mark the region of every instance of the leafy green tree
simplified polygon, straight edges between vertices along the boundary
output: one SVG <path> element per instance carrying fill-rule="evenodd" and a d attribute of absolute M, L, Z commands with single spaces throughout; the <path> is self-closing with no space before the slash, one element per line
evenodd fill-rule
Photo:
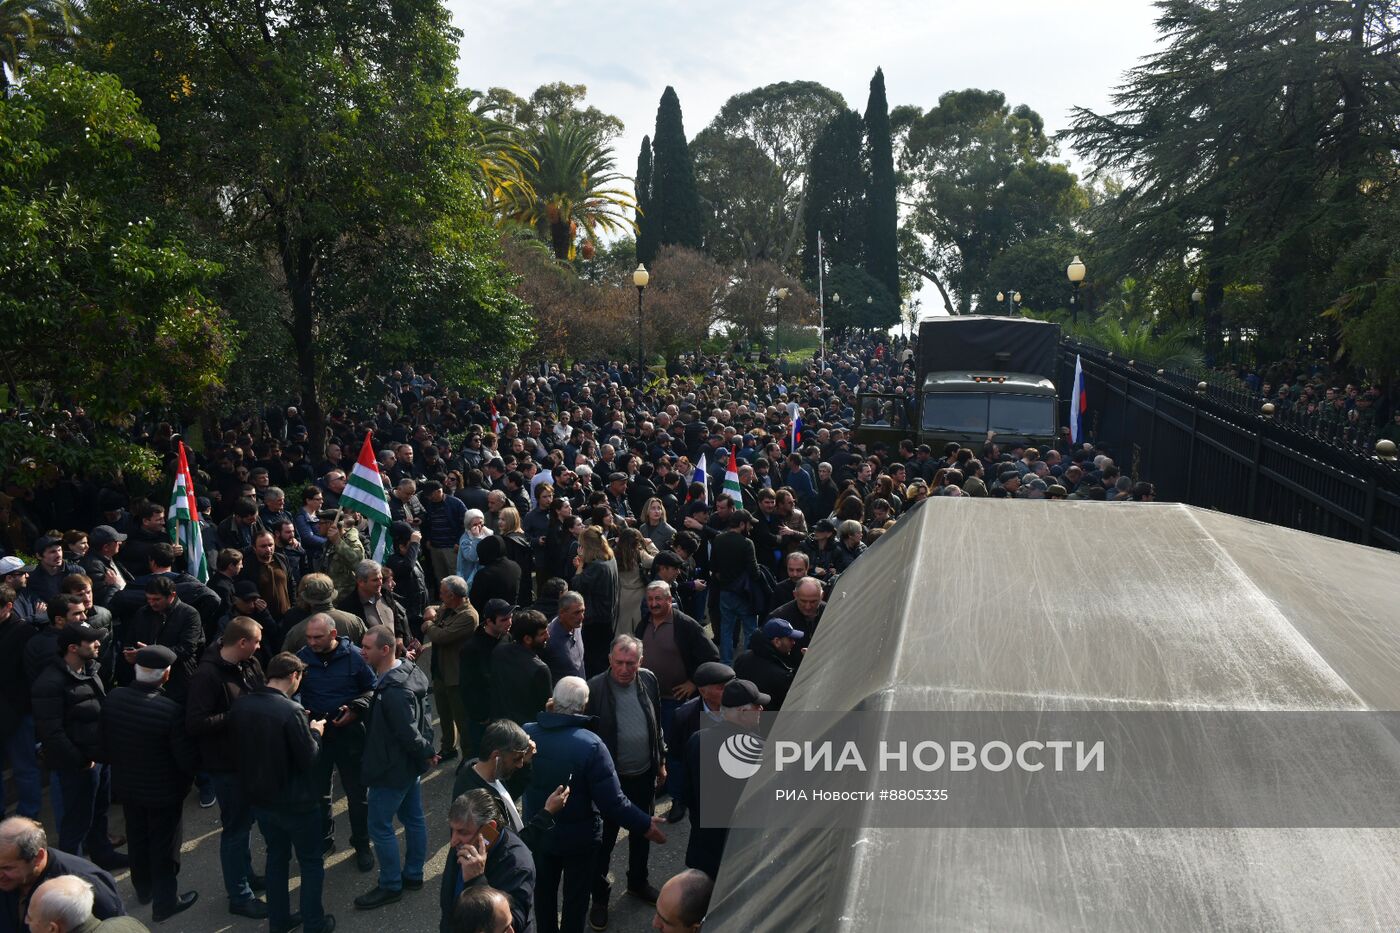
<path fill-rule="evenodd" d="M 314 450 L 323 443 L 326 406 L 362 388 L 368 375 L 408 356 L 421 366 L 468 381 L 497 377 L 528 341 L 528 317 L 499 258 L 498 236 L 475 190 L 476 158 L 459 129 L 475 120 L 471 94 L 455 86 L 459 33 L 439 0 L 409 0 L 380 6 L 291 0 L 277 4 L 218 0 L 88 0 L 85 54 L 136 90 L 161 136 L 160 176 L 164 202 L 179 205 L 212 239 L 256 254 L 267 283 L 258 293 L 276 302 L 267 312 L 284 332 Z"/>
<path fill-rule="evenodd" d="M 1215 4 L 1169 0 L 1159 4 L 1158 29 L 1168 41 L 1129 75 L 1106 114 L 1079 109 L 1067 137 L 1099 173 L 1112 172 L 1129 180 L 1097 219 L 1103 269 L 1141 275 L 1159 263 L 1190 262 L 1201 271 L 1208 347 L 1219 349 L 1230 287 L 1258 285 L 1269 308 L 1260 338 L 1278 355 L 1312 336 L 1319 312 L 1353 283 L 1317 271 L 1338 268 L 1337 258 L 1364 234 L 1370 209 L 1394 196 L 1394 114 L 1400 111 L 1400 73 L 1394 52 L 1400 33 L 1394 4 L 1381 0 L 1317 3 L 1304 0 L 1248 0 Z"/>
<path fill-rule="evenodd" d="M 748 137 L 727 136 L 707 127 L 690 145 L 695 158 L 696 181 L 704 218 L 704 252 L 721 262 L 745 264 L 780 260 L 790 231 L 790 194 L 776 165 Z"/>
<path fill-rule="evenodd" d="M 900 107 L 891 119 L 904 127 L 905 143 L 900 163 L 905 172 L 905 196 L 911 207 L 901 252 L 914 270 L 955 296 L 959 312 L 970 312 L 974 298 L 988 288 L 989 267 L 998 254 L 1018 241 L 1063 229 L 1085 205 L 1085 197 L 1067 166 L 1053 162 L 1054 144 L 1045 134 L 1042 118 L 1027 106 L 1009 107 L 1002 92 L 971 89 L 945 93 L 928 112 Z"/>
<path fill-rule="evenodd" d="M 847 110 L 835 117 L 820 134 L 813 148 L 804 222 L 804 279 L 813 280 L 817 277 L 818 233 L 823 239 L 825 261 L 831 265 L 863 266 L 866 254 L 865 241 L 868 228 L 866 195 L 868 188 L 867 175 L 863 162 L 863 129 L 860 114 Z"/>
<path fill-rule="evenodd" d="M 0 441 L 0 468 L 8 474 L 20 459 L 41 457 L 76 470 L 149 469 L 154 465 L 117 439 L 132 417 L 149 408 L 198 406 L 218 387 L 229 360 L 231 334 L 210 287 L 221 267 L 191 255 L 180 241 L 163 232 L 148 215 L 142 193 L 158 138 L 154 127 L 142 116 L 138 99 L 113 76 L 90 73 L 70 63 L 27 70 L 24 82 L 0 103 L 0 313 L 11 326 L 0 351 L 0 375 L 5 385 L 1 408 L 28 410 L 28 419 L 7 422 Z M 79 403 L 94 429 L 76 428 L 64 406 Z"/>
<path fill-rule="evenodd" d="M 892 134 L 883 71 L 878 67 L 870 84 L 870 93 L 864 117 L 869 183 L 865 265 L 868 272 L 883 285 L 888 293 L 895 296 L 900 295 L 900 280 L 898 246 L 898 211 L 896 179 L 894 169 Z"/>
<path fill-rule="evenodd" d="M 793 270 L 802 238 L 810 155 L 818 135 L 829 121 L 847 108 L 842 95 L 814 81 L 777 82 L 731 97 L 708 127 L 692 143 L 698 187 L 705 210 L 705 250 L 721 261 L 746 263 L 770 261 Z"/>
<path fill-rule="evenodd" d="M 694 168 L 684 130 L 682 112 L 676 92 L 669 85 L 662 95 L 657 113 L 655 132 L 652 138 L 653 164 L 649 196 L 652 208 L 649 228 L 645 236 L 659 247 L 673 244 L 698 250 L 703 240 L 701 207 L 695 185 Z"/>
<path fill-rule="evenodd" d="M 639 152 L 634 187 L 636 198 L 635 226 L 636 230 L 635 255 L 636 262 L 644 264 L 653 260 L 657 252 L 656 225 L 651 216 L 651 193 L 653 170 L 653 157 L 650 136 L 644 136 Z"/>
<path fill-rule="evenodd" d="M 526 135 L 525 148 L 531 158 L 522 171 L 532 198 L 516 207 L 512 218 L 536 230 L 560 260 L 573 260 L 580 236 L 594 249 L 598 246 L 599 234 L 634 230 L 633 222 L 626 212 L 636 209 L 634 199 L 620 184 L 626 178 L 616 171 L 613 152 L 590 127 L 571 122 L 559 123 L 552 120 Z"/>

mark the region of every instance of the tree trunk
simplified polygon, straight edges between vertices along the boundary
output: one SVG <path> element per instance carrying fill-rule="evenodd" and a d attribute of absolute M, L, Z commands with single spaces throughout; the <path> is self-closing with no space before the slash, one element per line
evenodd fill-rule
<path fill-rule="evenodd" d="M 307 457 L 314 462 L 324 455 L 326 443 L 326 417 L 319 394 L 319 360 L 316 348 L 316 320 L 313 299 L 315 272 L 314 246 L 311 240 L 303 238 L 292 241 L 282 226 L 280 241 L 281 259 L 292 312 L 290 327 L 295 349 L 298 383 L 301 395 L 302 411 L 308 428 Z"/>
<path fill-rule="evenodd" d="M 959 312 L 955 310 L 948 293 L 946 289 L 937 275 L 930 271 L 923 268 L 911 266 L 910 268 L 916 273 L 922 277 L 933 283 L 939 292 L 944 304 L 945 309 L 949 315 L 957 315 Z"/>

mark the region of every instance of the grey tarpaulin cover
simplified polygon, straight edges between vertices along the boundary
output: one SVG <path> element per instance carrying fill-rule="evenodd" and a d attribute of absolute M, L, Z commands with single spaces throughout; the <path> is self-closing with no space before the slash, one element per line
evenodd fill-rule
<path fill-rule="evenodd" d="M 1400 710 L 1400 555 L 1181 505 L 939 498 L 918 507 L 842 576 L 784 710 L 1052 710 L 1171 709 Z M 1079 829 L 992 829 L 732 830 L 706 928 L 720 931 L 1105 930 L 1324 930 L 1400 927 L 1400 829 Z M 740 808 L 764 804 L 747 794 Z"/>
<path fill-rule="evenodd" d="M 1059 324 L 1031 319 L 991 316 L 948 316 L 926 320 L 919 325 L 919 371 L 921 375 L 936 371 L 1008 372 L 1036 374 L 1053 381 L 1056 374 L 1057 355 L 1060 342 Z M 996 358 L 997 353 L 1008 353 L 1010 358 L 1003 362 Z"/>

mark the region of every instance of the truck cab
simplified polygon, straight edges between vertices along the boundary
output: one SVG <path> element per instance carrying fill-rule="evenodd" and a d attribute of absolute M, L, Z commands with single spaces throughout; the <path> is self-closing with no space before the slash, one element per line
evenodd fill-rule
<path fill-rule="evenodd" d="M 868 444 L 883 442 L 892 447 L 910 436 L 937 449 L 951 441 L 976 450 L 991 434 L 1004 448 L 1019 444 L 1047 447 L 1057 436 L 1058 398 L 1053 378 L 1060 333 L 1058 325 L 1035 320 L 1004 317 L 970 316 L 938 318 L 921 323 L 919 333 L 917 397 L 867 392 L 858 396 L 854 433 L 857 441 Z"/>

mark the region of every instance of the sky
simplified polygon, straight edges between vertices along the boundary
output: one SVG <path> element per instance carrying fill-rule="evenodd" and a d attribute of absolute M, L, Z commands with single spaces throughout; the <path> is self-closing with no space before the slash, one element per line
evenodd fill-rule
<path fill-rule="evenodd" d="M 1155 49 L 1154 6 L 1147 0 L 770 0 L 721 0 L 682 4 L 666 0 L 606 0 L 596 3 L 531 0 L 516 4 L 470 0 L 446 0 L 463 35 L 459 81 L 470 88 L 505 87 L 524 96 L 542 84 L 558 81 L 588 85 L 588 103 L 620 118 L 627 128 L 616 144 L 617 168 L 630 177 L 643 136 L 652 133 L 658 101 L 666 85 L 674 86 L 682 106 L 687 136 L 692 138 L 706 126 L 730 96 L 782 80 L 814 80 L 841 92 L 853 109 L 864 110 L 874 68 L 884 69 L 889 104 L 931 107 L 945 91 L 974 87 L 1002 89 L 1011 105 L 1026 104 L 1041 114 L 1051 133 L 1067 126 L 1072 106 L 1103 110 L 1124 72 Z M 940 303 L 934 293 L 922 296 L 926 311 Z"/>

